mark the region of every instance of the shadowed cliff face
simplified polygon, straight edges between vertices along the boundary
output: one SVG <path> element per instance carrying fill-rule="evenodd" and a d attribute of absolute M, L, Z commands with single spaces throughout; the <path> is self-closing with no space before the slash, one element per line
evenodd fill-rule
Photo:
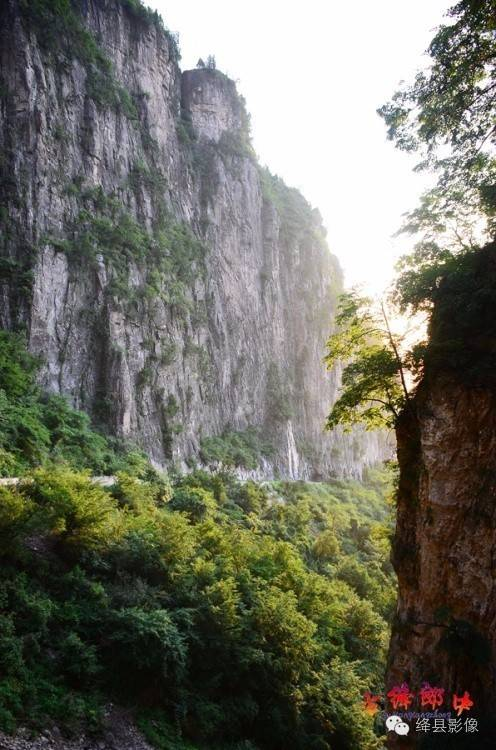
<path fill-rule="evenodd" d="M 496 630 L 495 561 L 496 527 L 496 388 L 494 355 L 496 336 L 496 252 L 492 245 L 462 261 L 457 272 L 443 284 L 434 311 L 424 378 L 409 410 L 404 412 L 397 431 L 400 472 L 397 527 L 393 557 L 399 585 L 398 615 L 393 630 L 386 684 L 389 689 L 406 681 L 416 695 L 424 682 L 445 688 L 445 702 L 440 711 L 453 711 L 452 696 L 469 692 L 474 704 L 469 714 L 463 712 L 462 718 L 477 717 L 480 730 L 475 734 L 425 735 L 411 731 L 409 738 L 390 738 L 390 747 L 494 747 L 496 732 L 493 709 L 496 698 L 495 663 Z"/>
<path fill-rule="evenodd" d="M 180 71 L 174 40 L 155 23 L 139 17 L 116 0 L 92 0 L 80 4 L 80 23 L 92 36 L 54 28 L 22 9 L 17 0 L 8 0 L 1 11 L 2 98 L 1 119 L 3 233 L 0 302 L 0 323 L 7 328 L 25 326 L 31 350 L 44 358 L 42 386 L 65 395 L 115 433 L 136 440 L 158 464 L 196 457 L 202 438 L 227 430 L 243 431 L 252 426 L 274 449 L 261 456 L 259 476 L 322 477 L 331 473 L 360 475 L 362 467 L 384 456 L 383 439 L 378 435 L 322 436 L 324 420 L 337 389 L 338 373 L 325 374 L 322 359 L 341 283 L 341 270 L 326 246 L 319 216 L 299 194 L 260 169 L 249 146 L 247 114 L 233 82 L 215 70 Z"/>

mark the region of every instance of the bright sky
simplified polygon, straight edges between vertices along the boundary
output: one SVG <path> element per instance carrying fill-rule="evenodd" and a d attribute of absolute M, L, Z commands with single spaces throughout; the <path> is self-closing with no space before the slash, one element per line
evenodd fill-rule
<path fill-rule="evenodd" d="M 168 29 L 179 34 L 183 69 L 194 67 L 199 57 L 216 56 L 217 67 L 235 79 L 251 113 L 253 142 L 261 161 L 291 185 L 299 188 L 311 204 L 321 209 L 331 249 L 341 261 L 347 286 L 363 283 L 369 292 L 379 293 L 391 279 L 395 260 L 409 245 L 410 239 L 391 237 L 401 224 L 402 213 L 414 207 L 426 179 L 411 172 L 416 159 L 398 152 L 386 138 L 384 125 L 375 109 L 389 99 L 401 79 L 409 81 L 418 68 L 426 63 L 424 52 L 445 11 L 454 3 L 447 0 L 356 0 L 352 3 L 333 0 L 308 0 L 304 3 L 287 0 L 252 0 L 248 3 L 230 0 L 144 0 L 160 12 Z"/>

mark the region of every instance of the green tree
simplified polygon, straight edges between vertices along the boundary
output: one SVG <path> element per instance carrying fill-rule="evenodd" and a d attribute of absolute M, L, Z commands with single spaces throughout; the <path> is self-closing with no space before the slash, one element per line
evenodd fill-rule
<path fill-rule="evenodd" d="M 217 506 L 214 496 L 210 491 L 200 487 L 185 487 L 177 489 L 169 505 L 175 510 L 183 512 L 193 521 L 200 521 L 215 513 Z"/>
<path fill-rule="evenodd" d="M 440 26 L 429 47 L 430 65 L 394 94 L 391 101 L 378 110 L 388 128 L 388 136 L 399 149 L 420 154 L 416 171 L 432 171 L 437 177 L 437 184 L 421 197 L 419 205 L 408 214 L 401 230 L 418 237 L 413 251 L 400 260 L 392 299 L 401 312 L 426 313 L 430 327 L 433 305 L 446 307 L 445 292 L 447 279 L 461 290 L 473 285 L 471 255 L 481 250 L 481 245 L 496 234 L 496 0 L 462 0 L 448 11 L 449 22 Z M 329 429 L 340 423 L 348 425 L 361 421 L 371 426 L 394 423 L 402 408 L 409 403 L 406 370 L 419 379 L 433 347 L 429 342 L 421 342 L 405 352 L 391 334 L 383 309 L 376 315 L 370 302 L 352 293 L 344 297 L 338 317 L 338 331 L 329 339 L 327 361 L 329 367 L 345 361 L 342 392 L 328 419 Z M 463 343 L 456 337 L 450 341 L 450 357 L 456 362 Z"/>
<path fill-rule="evenodd" d="M 457 277 L 462 287 L 471 261 L 465 262 L 466 255 L 478 250 L 496 235 L 496 0 L 462 0 L 447 11 L 450 22 L 440 26 L 429 47 L 430 66 L 417 74 L 413 82 L 400 88 L 389 102 L 378 110 L 388 128 L 388 136 L 399 149 L 417 153 L 421 158 L 415 170 L 432 172 L 438 177 L 435 186 L 423 195 L 418 206 L 408 214 L 401 231 L 418 237 L 413 252 L 403 257 L 398 264 L 398 275 L 392 296 L 401 311 L 424 312 L 430 318 L 434 304 L 438 302 L 446 279 Z M 424 342 L 406 356 L 415 372 L 421 371 L 428 346 Z"/>
<path fill-rule="evenodd" d="M 39 516 L 43 518 L 43 524 L 48 532 L 63 539 L 66 544 L 89 548 L 96 546 L 104 546 L 117 538 L 119 533 L 115 502 L 104 489 L 92 482 L 88 472 L 75 472 L 64 466 L 59 467 L 41 468 L 33 471 L 26 482 L 25 494 L 39 505 Z"/>
<path fill-rule="evenodd" d="M 328 417 L 327 428 L 331 429 L 340 424 L 348 427 L 357 423 L 364 423 L 370 428 L 392 425 L 409 398 L 404 369 L 398 342 L 392 334 L 384 306 L 376 313 L 370 299 L 359 295 L 355 290 L 342 295 L 336 320 L 337 330 L 327 342 L 328 351 L 325 360 L 329 370 L 344 361 L 341 392 Z"/>
<path fill-rule="evenodd" d="M 435 171 L 438 178 L 436 186 L 422 197 L 420 205 L 406 217 L 405 231 L 421 233 L 423 242 L 434 243 L 454 251 L 468 249 L 480 243 L 481 238 L 494 236 L 496 229 L 496 124 L 496 0 L 462 0 L 448 11 L 449 23 L 440 26 L 428 49 L 431 64 L 426 70 L 418 73 L 412 83 L 401 88 L 393 96 L 391 101 L 378 110 L 388 128 L 388 135 L 399 149 L 420 153 L 421 160 L 415 169 Z M 481 233 L 481 219 L 486 221 Z"/>

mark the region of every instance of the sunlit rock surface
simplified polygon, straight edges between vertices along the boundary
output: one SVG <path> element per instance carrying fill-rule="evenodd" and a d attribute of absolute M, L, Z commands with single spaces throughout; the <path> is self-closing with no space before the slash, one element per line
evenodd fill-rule
<path fill-rule="evenodd" d="M 323 479 L 328 475 L 360 476 L 363 467 L 385 457 L 385 436 L 362 433 L 323 435 L 323 425 L 338 386 L 339 373 L 325 373 L 322 360 L 342 283 L 340 267 L 326 246 L 320 217 L 298 193 L 282 186 L 275 196 L 247 144 L 247 115 L 234 83 L 217 70 L 201 69 L 181 73 L 173 39 L 152 23 L 139 21 L 116 0 L 91 0 L 79 4 L 84 21 L 112 63 L 115 80 L 128 97 L 135 114 L 95 102 L 85 66 L 77 59 L 44 49 L 20 21 L 18 0 L 7 0 L 0 13 L 2 96 L 0 127 L 3 178 L 1 182 L 4 230 L 2 278 L 0 288 L 0 324 L 5 327 L 26 326 L 31 351 L 43 357 L 42 385 L 50 391 L 64 394 L 112 432 L 137 442 L 158 465 L 198 460 L 201 438 L 255 427 L 275 448 L 252 475 Z M 161 212 L 180 225 L 186 224 L 205 247 L 205 260 L 189 260 L 180 289 L 174 277 L 150 285 L 149 270 L 131 259 L 125 275 L 127 290 L 107 258 L 112 248 L 104 243 L 90 263 L 84 258 L 80 223 L 91 223 L 98 187 L 107 200 L 152 233 Z"/>

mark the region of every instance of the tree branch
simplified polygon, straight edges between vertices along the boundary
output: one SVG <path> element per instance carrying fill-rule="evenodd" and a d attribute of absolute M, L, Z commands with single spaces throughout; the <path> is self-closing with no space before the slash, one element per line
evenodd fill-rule
<path fill-rule="evenodd" d="M 399 355 L 398 349 L 391 332 L 387 316 L 385 310 L 383 302 L 381 300 L 381 308 L 387 331 L 388 338 L 396 360 L 397 361 L 402 387 L 405 397 L 405 401 L 407 405 L 410 405 L 410 398 L 407 387 L 404 373 L 402 361 Z"/>

